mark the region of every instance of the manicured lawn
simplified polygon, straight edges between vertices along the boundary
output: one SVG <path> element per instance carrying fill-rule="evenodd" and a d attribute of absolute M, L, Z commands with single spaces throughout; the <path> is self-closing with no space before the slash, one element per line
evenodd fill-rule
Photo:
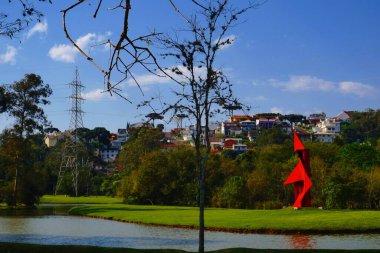
<path fill-rule="evenodd" d="M 287 232 L 305 231 L 310 232 L 374 232 L 380 232 L 380 211 L 336 210 L 303 209 L 299 210 L 288 209 L 272 210 L 256 210 L 222 209 L 210 208 L 205 210 L 205 217 L 206 227 L 210 229 L 268 232 L 268 231 Z M 75 207 L 70 210 L 70 214 L 81 215 L 124 221 L 151 224 L 172 225 L 177 226 L 196 227 L 198 223 L 198 209 L 193 207 L 153 206 L 145 206 L 118 204 L 110 205 L 96 205 Z"/>
<path fill-rule="evenodd" d="M 57 245 L 38 245 L 28 244 L 6 243 L 0 243 L 0 252 L 9 253 L 76 253 L 140 253 L 144 252 L 157 253 L 175 253 L 186 252 L 186 251 L 166 249 L 154 249 L 154 250 L 122 248 L 108 248 L 88 246 Z M 278 253 L 316 253 L 335 252 L 358 253 L 367 253 L 378 252 L 375 250 L 282 250 L 260 249 L 252 249 L 237 248 L 233 249 L 226 249 L 215 251 L 210 251 L 208 252 L 223 253 L 271 253 L 269 252 Z"/>
<path fill-rule="evenodd" d="M 100 196 L 78 197 L 73 197 L 62 195 L 44 195 L 44 196 L 40 198 L 40 203 L 47 204 L 109 204 L 122 203 L 122 198 L 104 196 Z"/>

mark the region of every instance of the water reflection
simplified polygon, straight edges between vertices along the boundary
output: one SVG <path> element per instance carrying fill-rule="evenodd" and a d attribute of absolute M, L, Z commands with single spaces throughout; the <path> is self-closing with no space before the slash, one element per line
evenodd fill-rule
<path fill-rule="evenodd" d="M 300 235 L 296 234 L 298 235 L 289 235 L 289 240 L 288 242 L 289 248 L 294 249 L 314 249 L 316 245 L 316 241 L 312 236 L 308 235 Z"/>

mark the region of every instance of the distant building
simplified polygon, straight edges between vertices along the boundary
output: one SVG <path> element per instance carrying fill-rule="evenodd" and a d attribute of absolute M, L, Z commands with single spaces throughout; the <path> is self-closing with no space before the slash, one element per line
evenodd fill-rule
<path fill-rule="evenodd" d="M 323 142 L 329 143 L 333 142 L 335 138 L 340 132 L 340 121 L 335 119 L 336 118 L 325 118 L 327 119 L 323 120 L 314 127 L 313 128 L 313 129 L 315 140 Z"/>
<path fill-rule="evenodd" d="M 294 130 L 298 136 L 302 141 L 312 141 L 313 137 L 313 133 L 312 130 L 308 130 L 301 127 L 297 127 L 297 125 L 294 129 Z"/>
<path fill-rule="evenodd" d="M 106 148 L 101 150 L 100 153 L 100 158 L 105 162 L 111 162 L 115 161 L 116 158 L 119 152 L 119 150 L 118 148 L 114 148 L 110 147 L 112 148 Z"/>
<path fill-rule="evenodd" d="M 247 149 L 247 145 L 243 144 L 233 144 L 233 145 L 232 149 L 238 153 L 239 154 L 240 154 L 246 151 Z"/>
<path fill-rule="evenodd" d="M 257 127 L 256 128 L 256 123 L 255 121 L 247 120 L 245 121 L 240 122 L 241 126 L 241 130 L 246 133 L 250 131 L 256 131 Z"/>
<path fill-rule="evenodd" d="M 242 139 L 240 138 L 226 138 L 223 143 L 224 149 L 233 149 L 234 144 L 235 145 L 242 144 Z"/>
<path fill-rule="evenodd" d="M 248 115 L 235 115 L 230 117 L 230 122 L 234 122 L 236 123 L 244 121 L 252 121 L 253 119 L 254 118 Z"/>
<path fill-rule="evenodd" d="M 334 118 L 343 122 L 347 122 L 354 112 L 352 111 L 344 111 L 340 113 L 336 116 Z"/>
<path fill-rule="evenodd" d="M 116 139 L 111 141 L 111 147 L 114 148 L 118 149 L 120 150 L 124 144 L 125 144 L 129 137 L 129 135 L 127 129 L 118 129 L 117 136 L 116 134 Z M 114 135 L 115 134 L 111 135 L 114 136 Z"/>
<path fill-rule="evenodd" d="M 257 128 L 262 129 L 269 129 L 273 127 L 276 123 L 276 119 L 265 119 L 261 118 L 256 120 L 256 124 Z"/>
<path fill-rule="evenodd" d="M 239 132 L 241 133 L 241 127 L 239 123 L 235 122 L 222 122 L 221 127 L 221 132 L 224 136 L 228 137 Z"/>
<path fill-rule="evenodd" d="M 323 113 L 310 114 L 308 118 L 307 117 L 308 122 L 312 125 L 316 125 L 317 124 L 323 120 L 327 119 L 326 118 L 326 114 L 322 112 Z"/>
<path fill-rule="evenodd" d="M 48 148 L 53 147 L 57 144 L 59 140 L 63 139 L 64 137 L 61 132 L 54 132 L 45 136 L 44 141 Z"/>

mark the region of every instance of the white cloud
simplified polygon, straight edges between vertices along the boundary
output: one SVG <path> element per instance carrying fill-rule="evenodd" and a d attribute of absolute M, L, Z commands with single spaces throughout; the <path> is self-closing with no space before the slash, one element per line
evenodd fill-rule
<path fill-rule="evenodd" d="M 8 63 L 12 65 L 15 64 L 16 60 L 17 50 L 15 47 L 11 46 L 8 45 L 6 50 L 7 51 L 2 54 L 0 54 L 0 63 Z"/>
<path fill-rule="evenodd" d="M 358 82 L 346 81 L 338 83 L 340 84 L 338 88 L 340 93 L 348 94 L 352 94 L 356 95 L 360 97 L 364 97 L 373 96 L 377 93 L 377 90 L 372 86 Z"/>
<path fill-rule="evenodd" d="M 80 37 L 76 40 L 76 44 L 81 48 L 87 48 L 90 44 L 95 42 L 96 37 L 97 37 L 95 33 L 89 33 L 85 35 Z"/>
<path fill-rule="evenodd" d="M 134 75 L 134 77 L 140 86 L 145 86 L 157 84 L 162 84 L 169 83 L 171 80 L 167 77 L 163 77 L 152 74 L 147 74 L 143 75 Z M 128 79 L 127 84 L 131 86 L 138 86 L 133 78 L 129 78 L 131 79 Z"/>
<path fill-rule="evenodd" d="M 235 43 L 236 39 L 236 36 L 234 35 L 230 35 L 226 37 L 223 37 L 219 43 L 220 44 L 221 44 L 223 45 L 220 45 L 220 50 L 223 50 L 231 46 Z M 217 42 L 217 41 L 218 40 L 214 41 L 214 44 L 218 43 Z M 227 42 L 226 44 L 222 44 L 223 43 L 226 42 Z"/>
<path fill-rule="evenodd" d="M 65 44 L 62 44 L 58 45 L 54 45 L 49 51 L 48 55 L 54 60 L 68 63 L 72 63 L 75 62 L 75 58 L 78 52 L 75 47 Z"/>
<path fill-rule="evenodd" d="M 39 22 L 34 25 L 28 32 L 27 35 L 27 39 L 28 39 L 36 33 L 45 33 L 46 35 L 48 28 L 48 24 L 46 20 L 41 21 L 43 22 Z"/>
<path fill-rule="evenodd" d="M 172 82 L 171 78 L 164 76 L 161 72 L 160 76 L 152 74 L 148 74 L 138 75 L 134 74 L 134 77 L 141 87 L 157 84 L 167 84 Z M 190 73 L 185 66 L 180 65 L 178 66 L 170 67 L 168 71 L 167 69 L 168 74 L 172 75 L 173 78 L 177 78 L 175 79 L 180 82 L 185 82 L 188 80 L 184 77 L 190 75 Z M 200 68 L 195 68 L 194 73 L 195 76 L 205 78 L 206 74 L 206 69 L 207 68 L 204 67 Z M 129 78 L 126 83 L 130 86 L 138 86 L 133 78 Z M 170 70 L 176 67 L 179 71 L 183 73 L 183 75 L 177 75 L 173 72 Z"/>
<path fill-rule="evenodd" d="M 107 97 L 106 91 L 105 93 L 104 90 L 100 89 L 96 89 L 91 91 L 90 91 L 86 93 L 82 93 L 82 97 L 86 100 L 91 101 L 99 101 Z"/>
<path fill-rule="evenodd" d="M 289 80 L 287 81 L 280 81 L 272 79 L 268 81 L 275 85 L 273 86 L 278 86 L 283 88 L 284 90 L 293 91 L 327 91 L 331 90 L 335 88 L 335 86 L 334 82 L 324 80 L 316 77 L 310 76 L 290 76 Z"/>
<path fill-rule="evenodd" d="M 378 91 L 375 87 L 370 85 L 352 81 L 335 82 L 331 81 L 324 80 L 316 77 L 310 76 L 290 76 L 289 81 L 281 81 L 274 79 L 270 79 L 267 81 L 275 87 L 279 87 L 286 91 L 292 91 L 296 92 L 305 91 L 314 91 L 331 92 L 335 92 L 343 94 L 352 94 L 361 97 L 372 97 L 378 93 Z"/>
<path fill-rule="evenodd" d="M 57 44 L 59 45 L 55 45 L 49 50 L 48 55 L 54 60 L 68 63 L 72 63 L 75 62 L 76 56 L 77 56 L 79 52 L 73 45 L 65 44 Z M 76 44 L 83 50 L 86 51 L 92 43 L 93 44 L 98 43 L 105 39 L 110 33 L 108 32 L 104 35 L 100 35 L 102 34 L 97 35 L 96 33 L 89 33 L 85 35 L 80 37 L 76 40 Z"/>

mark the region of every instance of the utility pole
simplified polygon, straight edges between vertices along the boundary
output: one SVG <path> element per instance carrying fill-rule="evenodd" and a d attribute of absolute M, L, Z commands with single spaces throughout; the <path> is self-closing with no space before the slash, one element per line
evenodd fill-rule
<path fill-rule="evenodd" d="M 83 123 L 82 116 L 84 112 L 81 107 L 83 100 L 84 100 L 81 95 L 84 87 L 81 83 L 79 79 L 79 73 L 77 67 L 75 73 L 75 78 L 69 85 L 72 89 L 72 95 L 69 97 L 72 103 L 70 111 L 71 115 L 69 130 L 65 132 L 65 145 L 63 155 L 60 166 L 55 193 L 56 195 L 60 188 L 63 178 L 66 173 L 71 173 L 73 188 L 76 196 L 78 196 L 78 179 L 79 173 L 78 166 L 89 166 L 88 160 L 84 161 L 85 160 L 79 158 L 80 140 L 79 141 L 78 130 L 79 128 L 83 128 Z"/>

